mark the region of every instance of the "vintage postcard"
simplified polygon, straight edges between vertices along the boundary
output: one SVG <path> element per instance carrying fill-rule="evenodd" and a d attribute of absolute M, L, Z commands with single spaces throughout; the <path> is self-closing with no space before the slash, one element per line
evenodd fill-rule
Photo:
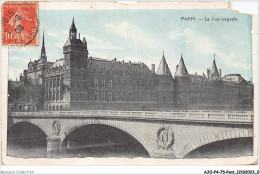
<path fill-rule="evenodd" d="M 258 160 L 258 130 L 257 126 L 258 116 L 257 104 L 258 84 L 258 42 L 257 16 L 230 10 L 228 2 L 140 2 L 130 5 L 111 2 L 10 2 L 6 1 L 1 5 L 2 17 L 2 92 L 2 163 L 6 165 L 224 165 L 255 164 Z"/>

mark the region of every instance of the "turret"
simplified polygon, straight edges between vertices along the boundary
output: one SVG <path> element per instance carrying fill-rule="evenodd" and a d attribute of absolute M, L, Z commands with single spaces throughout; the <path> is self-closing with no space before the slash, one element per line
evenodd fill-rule
<path fill-rule="evenodd" d="M 74 18 L 73 18 L 69 34 L 70 34 L 68 39 L 64 45 L 63 50 L 65 61 L 65 68 L 87 68 L 88 64 L 88 56 L 87 43 L 85 39 L 86 38 L 83 38 L 83 42 L 79 39 L 76 38 L 77 32 L 74 21 Z M 79 37 L 80 39 L 80 35 L 79 33 Z"/>
<path fill-rule="evenodd" d="M 162 58 L 159 65 L 157 70 L 156 75 L 158 79 L 157 89 L 158 99 L 157 98 L 158 103 L 166 103 L 171 106 L 172 106 L 173 102 L 173 97 L 174 83 L 173 78 L 167 63 L 163 52 Z"/>
<path fill-rule="evenodd" d="M 207 79 L 209 79 L 210 75 L 210 68 L 207 68 Z"/>
<path fill-rule="evenodd" d="M 189 74 L 186 68 L 182 55 L 181 54 L 181 58 L 179 63 L 176 67 L 176 71 L 174 77 L 178 77 L 185 76 L 189 75 Z"/>
<path fill-rule="evenodd" d="M 77 34 L 77 30 L 75 26 L 74 20 L 74 16 L 73 19 L 70 30 L 69 35 L 71 39 L 76 39 Z"/>
<path fill-rule="evenodd" d="M 83 42 L 86 47 L 87 47 L 87 43 L 85 37 L 83 37 Z"/>
<path fill-rule="evenodd" d="M 25 69 L 23 74 L 25 75 L 23 76 L 25 80 L 26 78 L 27 80 L 28 75 L 27 74 L 27 70 Z"/>
<path fill-rule="evenodd" d="M 213 80 L 218 80 L 220 76 L 219 77 L 219 73 L 216 65 L 215 57 L 215 53 L 214 55 L 214 59 L 211 71 L 210 72 L 210 79 Z"/>
<path fill-rule="evenodd" d="M 69 36 L 66 42 L 63 47 L 64 60 L 65 64 L 64 69 L 66 70 L 64 74 L 64 78 L 63 82 L 65 87 L 72 87 L 76 85 L 77 84 L 82 84 L 82 81 L 86 81 L 88 77 L 89 76 L 83 76 L 88 74 L 88 69 L 91 65 L 92 63 L 92 59 L 88 57 L 88 52 L 86 39 L 83 36 L 83 41 L 80 40 L 80 33 L 77 39 L 77 30 L 74 21 L 74 17 L 69 31 Z M 69 101 L 72 100 L 72 101 L 76 99 L 83 94 L 78 94 L 78 88 L 66 88 L 65 95 L 66 97 L 67 95 L 66 101 L 69 102 L 65 105 L 67 105 L 67 109 L 74 109 L 78 108 L 78 104 L 70 104 Z M 80 71 L 82 76 L 80 76 L 79 78 L 78 73 Z"/>
<path fill-rule="evenodd" d="M 165 59 L 164 53 L 163 51 L 163 55 L 160 63 L 156 73 L 158 75 L 171 75 L 171 73 L 167 63 Z"/>

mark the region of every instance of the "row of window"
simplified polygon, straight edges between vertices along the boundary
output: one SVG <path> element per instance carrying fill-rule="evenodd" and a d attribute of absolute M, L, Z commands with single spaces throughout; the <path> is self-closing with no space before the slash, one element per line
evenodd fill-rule
<path fill-rule="evenodd" d="M 194 93 L 195 94 L 214 94 L 217 92 L 215 91 L 210 91 L 196 90 L 190 90 L 190 94 Z"/>
<path fill-rule="evenodd" d="M 63 78 L 60 79 L 56 80 L 54 80 L 52 79 L 48 81 L 46 79 L 45 83 L 45 87 L 49 88 L 62 87 L 63 83 Z"/>
<path fill-rule="evenodd" d="M 91 70 L 90 68 L 88 72 L 91 73 L 97 73 L 105 75 L 120 75 L 122 76 L 129 75 L 141 77 L 152 77 L 153 75 L 148 73 L 148 72 L 133 71 L 123 70 L 111 70 L 113 69 L 108 70 L 103 68 L 100 69 L 94 68 Z"/>
<path fill-rule="evenodd" d="M 54 91 L 46 91 L 45 93 L 45 97 L 47 101 L 56 101 L 63 100 L 63 92 L 58 90 Z"/>
<path fill-rule="evenodd" d="M 71 94 L 71 101 L 82 101 L 94 99 L 95 100 L 106 101 L 114 101 L 118 100 L 125 101 L 137 101 L 141 102 L 150 101 L 156 101 L 156 95 L 151 93 L 152 94 L 147 93 L 147 95 L 135 93 L 128 93 L 124 92 L 121 94 L 109 91 L 110 92 L 104 91 L 95 91 L 94 94 L 94 98 L 92 97 L 90 93 L 85 93 Z"/>
<path fill-rule="evenodd" d="M 102 84 L 102 87 L 114 88 L 113 87 L 113 80 L 111 79 L 109 80 L 103 79 L 102 83 L 99 81 L 100 80 L 96 78 L 94 81 L 95 87 L 97 87 L 101 86 L 101 84 Z M 119 80 L 117 81 L 118 83 L 116 84 L 119 84 Z M 126 83 L 126 80 L 124 80 L 124 83 Z"/>
<path fill-rule="evenodd" d="M 150 82 L 146 84 L 145 84 L 146 82 L 145 81 L 141 81 L 137 80 L 138 81 L 132 81 L 128 84 L 126 80 L 115 80 L 117 81 L 110 79 L 100 79 L 96 78 L 92 81 L 94 81 L 93 83 L 90 78 L 90 81 L 78 82 L 73 83 L 71 87 L 73 88 L 71 89 L 81 89 L 89 87 L 93 87 L 108 88 L 112 89 L 113 88 L 119 88 L 129 86 L 133 89 L 140 89 L 151 90 L 155 90 L 154 84 L 153 84 Z"/>
<path fill-rule="evenodd" d="M 115 88 L 116 85 L 118 89 L 120 85 L 120 83 L 124 86 L 130 85 L 133 88 L 141 87 L 138 89 L 154 89 L 154 84 L 151 82 L 147 82 L 143 80 L 144 81 L 139 80 L 133 81 L 128 82 L 127 80 L 116 80 L 116 83 L 114 83 L 115 81 L 111 79 L 110 80 L 106 80 L 106 79 L 101 80 L 97 78 L 96 77 L 94 81 L 95 87 L 104 87 Z"/>
<path fill-rule="evenodd" d="M 208 98 L 202 98 L 190 97 L 190 102 L 191 104 L 206 103 L 217 103 L 222 104 L 223 103 L 223 99 Z"/>
<path fill-rule="evenodd" d="M 57 73 L 63 72 L 63 66 L 61 66 L 59 67 L 51 68 L 44 73 L 47 74 L 54 72 L 56 73 L 59 72 Z"/>

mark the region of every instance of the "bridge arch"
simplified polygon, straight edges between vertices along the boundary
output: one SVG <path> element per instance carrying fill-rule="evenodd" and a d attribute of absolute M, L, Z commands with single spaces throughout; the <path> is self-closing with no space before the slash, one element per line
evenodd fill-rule
<path fill-rule="evenodd" d="M 24 121 L 20 121 L 9 125 L 7 132 L 7 154 L 8 156 L 25 158 L 31 158 L 46 157 L 47 142 L 46 138 L 47 136 L 45 131 L 35 124 L 30 122 Z"/>
<path fill-rule="evenodd" d="M 36 127 L 44 133 L 47 138 L 48 134 L 48 133 L 46 129 L 41 127 L 38 123 L 31 122 L 29 119 L 29 121 L 25 119 L 26 120 L 21 120 L 13 122 L 12 123 L 8 125 L 8 130 L 12 128 L 13 127 L 15 127 L 15 125 L 23 123 L 27 123 L 32 125 Z"/>
<path fill-rule="evenodd" d="M 89 120 L 87 121 L 78 123 L 72 127 L 66 130 L 61 136 L 61 144 L 63 143 L 65 139 L 70 133 L 83 126 L 92 125 L 104 125 L 113 127 L 118 129 L 128 134 L 138 141 L 146 150 L 150 156 L 151 157 L 153 150 L 149 143 L 145 139 L 145 138 L 138 133 L 133 131 L 133 130 L 121 123 L 116 121 L 102 120 Z"/>
<path fill-rule="evenodd" d="M 183 158 L 187 155 L 192 151 L 200 147 L 211 143 L 225 140 L 238 138 L 253 137 L 253 130 L 251 129 L 233 129 L 235 130 L 230 130 L 222 132 L 217 133 L 213 133 L 202 137 L 198 139 L 194 140 L 190 142 L 184 146 L 181 152 L 177 157 L 179 158 Z"/>

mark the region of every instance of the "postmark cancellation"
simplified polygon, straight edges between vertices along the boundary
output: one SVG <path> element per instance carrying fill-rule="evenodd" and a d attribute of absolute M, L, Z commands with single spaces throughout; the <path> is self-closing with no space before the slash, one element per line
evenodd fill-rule
<path fill-rule="evenodd" d="M 39 19 L 38 10 L 38 2 L 34 2 L 23 1 L 19 2 L 7 2 L 3 3 L 2 8 L 2 45 L 7 46 L 38 46 L 38 28 L 39 24 L 38 19 Z"/>

